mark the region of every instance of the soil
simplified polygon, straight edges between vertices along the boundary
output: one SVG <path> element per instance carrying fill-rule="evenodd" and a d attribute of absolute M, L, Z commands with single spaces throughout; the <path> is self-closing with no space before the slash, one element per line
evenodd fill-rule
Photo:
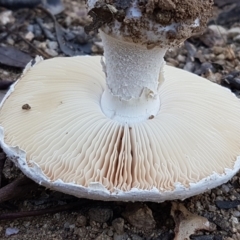
<path fill-rule="evenodd" d="M 182 201 L 169 201 L 162 203 L 141 203 L 105 202 L 80 199 L 36 185 L 29 183 L 29 191 L 26 191 L 26 186 L 18 197 L 0 203 L 0 239 L 31 240 L 63 240 L 68 239 L 73 240 L 77 239 L 116 240 L 126 239 L 133 240 L 173 240 L 180 230 L 188 229 L 187 222 L 192 226 L 196 223 L 196 228 L 190 230 L 192 240 L 240 240 L 240 172 L 231 181 L 205 193 Z M 12 58 L 3 57 L 3 49 L 0 49 L 0 83 L 4 83 L 18 79 L 24 66 L 30 59 L 25 55 L 20 58 L 13 57 L 17 50 L 22 51 L 31 58 L 40 55 L 49 58 L 60 56 L 70 56 L 88 54 L 94 55 L 103 53 L 102 44 L 96 33 L 89 35 L 84 32 L 84 27 L 90 22 L 83 0 L 76 1 L 64 0 L 65 11 L 54 18 L 42 8 L 26 9 L 20 9 L 13 12 L 0 7 L 0 47 L 8 48 L 8 56 Z M 209 21 L 208 26 L 202 35 L 196 35 L 188 40 L 180 47 L 171 49 L 166 55 L 165 59 L 168 64 L 189 71 L 206 78 L 215 83 L 231 89 L 234 94 L 239 95 L 240 91 L 240 8 L 239 1 L 215 0 L 214 17 Z M 7 160 L 3 170 L 2 187 L 23 175 L 14 165 L 11 161 Z M 196 231 L 198 219 L 201 215 L 201 220 L 205 223 L 209 222 L 211 227 Z M 181 203 L 179 208 L 175 213 L 173 207 Z M 28 211 L 33 211 L 31 217 L 25 217 Z M 4 89 L 0 94 L 4 97 Z M 182 223 L 185 218 L 185 225 Z M 189 216 L 194 220 L 189 220 Z"/>
<path fill-rule="evenodd" d="M 180 5 L 178 0 L 160 0 L 156 1 L 154 0 L 149 0 L 151 1 L 146 1 L 146 12 L 149 14 L 153 14 L 153 15 L 160 24 L 168 25 L 174 22 L 184 22 L 188 20 L 194 21 L 194 20 L 198 18 L 199 12 L 201 12 L 201 21 L 200 19 L 201 24 L 200 24 L 204 29 L 205 27 L 207 22 L 212 12 L 212 1 L 210 0 L 205 1 L 193 0 L 187 0 L 181 1 Z M 165 16 L 169 15 L 169 20 L 167 23 L 164 17 Z"/>
<path fill-rule="evenodd" d="M 125 38 L 125 40 L 136 43 L 146 44 L 152 47 L 152 45 L 161 47 L 168 46 L 172 47 L 180 44 L 194 33 L 199 33 L 203 32 L 212 13 L 212 0 L 205 1 L 191 0 L 181 1 L 180 5 L 178 0 L 140 1 L 132 8 L 136 10 L 127 11 L 132 1 L 123 1 L 120 5 L 119 1 L 114 1 L 102 0 L 100 1 L 96 1 L 94 5 L 91 6 L 89 13 L 92 18 L 92 23 L 85 27 L 87 32 L 96 31 L 100 28 L 105 32 L 117 38 Z M 142 18 L 129 17 L 132 13 L 130 12 L 139 12 Z M 195 21 L 200 21 L 196 26 L 192 26 Z M 169 28 L 161 28 L 166 26 L 172 26 Z M 201 11 L 201 17 L 198 16 Z M 173 25 L 176 23 L 180 23 L 177 25 Z"/>

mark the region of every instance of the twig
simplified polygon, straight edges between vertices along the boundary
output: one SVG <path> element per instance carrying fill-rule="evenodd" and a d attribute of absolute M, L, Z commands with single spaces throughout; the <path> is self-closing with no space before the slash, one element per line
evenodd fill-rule
<path fill-rule="evenodd" d="M 35 210 L 24 212 L 9 213 L 1 214 L 0 216 L 0 220 L 7 220 L 21 218 L 28 217 L 39 216 L 51 213 L 56 213 L 70 210 L 78 208 L 87 202 L 85 199 L 84 201 L 80 201 L 72 203 L 59 206 L 45 209 Z"/>
<path fill-rule="evenodd" d="M 19 34 L 18 35 L 21 39 L 22 40 L 26 43 L 32 48 L 34 49 L 36 53 L 40 54 L 42 56 L 46 59 L 52 58 L 50 55 L 41 50 L 36 47 L 26 39 Z"/>
<path fill-rule="evenodd" d="M 83 55 L 84 53 L 81 49 L 81 47 L 78 51 L 78 47 L 80 47 L 75 44 L 68 45 L 68 42 L 65 40 L 64 35 L 64 30 L 60 24 L 57 21 L 54 15 L 49 11 L 43 7 L 39 6 L 38 9 L 42 10 L 44 12 L 51 18 L 54 23 L 55 30 L 57 42 L 58 42 L 60 49 L 65 55 L 70 56 Z"/>
<path fill-rule="evenodd" d="M 45 8 L 41 6 L 38 6 L 37 8 L 46 13 L 54 22 L 55 24 L 56 20 L 56 19 L 54 15 L 49 11 Z"/>
<path fill-rule="evenodd" d="M 15 198 L 21 196 L 26 193 L 36 188 L 37 188 L 37 184 L 25 176 L 17 179 L 16 180 L 0 189 L 0 203 L 7 201 L 7 200 Z"/>

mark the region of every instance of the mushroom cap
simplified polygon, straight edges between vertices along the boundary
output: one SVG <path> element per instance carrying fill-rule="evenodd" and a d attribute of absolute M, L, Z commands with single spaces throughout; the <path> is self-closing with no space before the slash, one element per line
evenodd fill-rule
<path fill-rule="evenodd" d="M 88 0 L 89 15 L 93 18 L 92 24 L 91 24 L 86 28 L 88 31 L 101 28 L 101 30 L 115 38 L 122 40 L 136 43 L 146 45 L 150 47 L 172 47 L 178 45 L 195 33 L 201 32 L 205 29 L 207 22 L 211 15 L 213 0 L 132 0 L 126 0 L 122 1 L 118 0 Z"/>
<path fill-rule="evenodd" d="M 10 90 L 2 103 L 0 111 L 0 142 L 3 149 L 8 155 L 25 174 L 40 184 L 50 188 L 80 197 L 103 200 L 144 201 L 154 201 L 158 202 L 175 199 L 183 199 L 203 192 L 227 181 L 240 169 L 240 146 L 239 142 L 240 130 L 240 102 L 229 90 L 188 72 L 168 66 L 164 67 L 165 80 L 159 91 L 161 104 L 159 114 L 153 118 L 136 124 L 122 124 L 105 116 L 102 111 L 100 103 L 102 94 L 105 88 L 105 76 L 100 63 L 100 57 L 73 57 L 71 58 L 57 58 L 43 61 L 39 58 L 33 67 L 28 65 L 22 76 Z"/>

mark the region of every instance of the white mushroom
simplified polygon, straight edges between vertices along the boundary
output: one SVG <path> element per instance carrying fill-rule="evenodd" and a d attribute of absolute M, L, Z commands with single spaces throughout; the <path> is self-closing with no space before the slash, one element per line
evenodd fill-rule
<path fill-rule="evenodd" d="M 183 199 L 205 191 L 229 180 L 240 168 L 240 146 L 239 142 L 240 130 L 240 102 L 230 91 L 193 74 L 165 65 L 163 58 L 165 52 L 170 46 L 177 45 L 194 32 L 202 29 L 210 12 L 211 1 L 198 1 L 195 6 L 185 4 L 183 9 L 187 7 L 194 12 L 190 15 L 181 15 L 183 21 L 175 22 L 180 16 L 174 5 L 167 6 L 170 13 L 169 25 L 157 21 L 154 17 L 161 15 L 163 11 L 156 1 L 115 1 L 110 5 L 103 1 L 91 1 L 91 13 L 97 21 L 101 18 L 101 35 L 103 40 L 105 61 L 105 73 L 102 69 L 100 57 L 83 57 L 59 58 L 43 61 L 38 58 L 34 67 L 28 66 L 20 79 L 12 88 L 2 104 L 0 112 L 1 147 L 28 177 L 45 186 L 80 197 L 107 200 L 142 201 L 161 201 L 175 199 Z M 98 14 L 106 11 L 108 21 Z M 164 2 L 175 3 L 175 0 Z"/>

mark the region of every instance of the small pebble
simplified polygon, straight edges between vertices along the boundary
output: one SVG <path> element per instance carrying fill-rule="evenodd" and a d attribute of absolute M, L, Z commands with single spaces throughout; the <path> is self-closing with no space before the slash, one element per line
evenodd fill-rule
<path fill-rule="evenodd" d="M 58 47 L 58 43 L 54 41 L 50 41 L 48 40 L 46 41 L 47 43 L 48 48 L 52 50 L 56 50 Z"/>
<path fill-rule="evenodd" d="M 219 54 L 216 58 L 220 60 L 225 60 L 226 59 L 225 54 Z"/>
<path fill-rule="evenodd" d="M 7 43 L 10 45 L 14 45 L 15 43 L 15 41 L 10 37 L 7 38 Z"/>
<path fill-rule="evenodd" d="M 69 229 L 70 227 L 70 223 L 69 222 L 65 222 L 64 225 L 64 229 Z"/>
<path fill-rule="evenodd" d="M 75 224 L 70 224 L 72 225 L 69 225 L 70 230 L 73 230 L 75 228 Z"/>
<path fill-rule="evenodd" d="M 31 223 L 28 221 L 29 222 L 24 222 L 23 224 L 27 229 L 29 227 Z"/>
<path fill-rule="evenodd" d="M 167 64 L 171 66 L 177 67 L 179 63 L 178 61 L 172 58 L 168 58 L 168 60 Z"/>
<path fill-rule="evenodd" d="M 27 26 L 28 33 L 29 32 L 33 32 L 34 30 L 34 25 L 30 24 Z"/>
<path fill-rule="evenodd" d="M 8 237 L 12 235 L 16 234 L 20 231 L 19 230 L 18 228 L 7 228 L 5 232 L 5 236 Z"/>
<path fill-rule="evenodd" d="M 77 217 L 76 224 L 78 227 L 82 227 L 86 226 L 87 222 L 87 218 L 85 216 L 81 215 Z"/>
<path fill-rule="evenodd" d="M 0 13 L 0 25 L 5 25 L 9 23 L 13 23 L 15 20 L 12 14 L 12 11 L 4 11 Z"/>
<path fill-rule="evenodd" d="M 239 44 L 240 42 L 240 34 L 238 35 L 234 38 L 234 41 L 238 42 Z"/>
<path fill-rule="evenodd" d="M 195 67 L 195 64 L 192 62 L 187 62 L 184 67 L 183 69 L 190 72 L 194 72 L 193 71 Z"/>
<path fill-rule="evenodd" d="M 210 212 L 215 212 L 217 208 L 215 207 L 217 206 L 209 205 L 208 208 Z"/>
<path fill-rule="evenodd" d="M 238 218 L 237 218 L 233 216 L 230 218 L 230 222 L 231 221 L 233 227 L 237 226 L 239 223 Z"/>
<path fill-rule="evenodd" d="M 112 221 L 112 225 L 117 234 L 121 235 L 122 234 L 124 233 L 124 219 L 122 218 L 117 218 Z"/>
<path fill-rule="evenodd" d="M 119 235 L 115 233 L 113 237 L 113 240 L 128 240 L 128 235 L 125 233 L 121 235 Z"/>
<path fill-rule="evenodd" d="M 143 240 L 143 238 L 136 234 L 132 234 L 131 236 L 131 240 Z"/>
<path fill-rule="evenodd" d="M 227 34 L 229 38 L 233 38 L 240 34 L 240 27 L 233 27 L 235 28 L 230 28 L 232 29 L 228 30 Z"/>
<path fill-rule="evenodd" d="M 236 217 L 240 217 L 240 211 L 233 211 L 233 216 Z"/>
<path fill-rule="evenodd" d="M 146 205 L 145 204 L 143 205 L 140 204 L 139 206 L 135 205 L 134 208 L 132 208 L 130 203 L 126 211 L 122 214 L 131 225 L 139 229 L 151 230 L 154 228 L 155 228 L 156 223 L 153 217 L 151 209 Z"/>
<path fill-rule="evenodd" d="M 180 55 L 177 56 L 177 60 L 180 62 L 185 63 L 186 61 L 186 57 L 180 54 Z"/>
<path fill-rule="evenodd" d="M 115 234 L 113 233 L 112 229 L 110 229 L 107 231 L 107 235 L 111 237 Z"/>
<path fill-rule="evenodd" d="M 88 213 L 90 220 L 101 223 L 105 223 L 106 222 L 112 217 L 113 213 L 111 209 L 107 208 L 91 208 Z"/>
<path fill-rule="evenodd" d="M 108 228 L 108 224 L 107 223 L 103 223 L 102 226 L 103 230 L 104 229 Z"/>
<path fill-rule="evenodd" d="M 35 35 L 31 32 L 30 31 L 25 35 L 25 39 L 29 41 L 32 41 L 34 39 Z"/>
<path fill-rule="evenodd" d="M 219 46 L 215 46 L 214 48 L 213 46 L 213 51 L 215 55 L 219 55 L 219 54 L 223 53 L 225 48 Z"/>
<path fill-rule="evenodd" d="M 208 26 L 208 28 L 215 32 L 215 33 L 221 35 L 219 34 L 226 35 L 227 34 L 227 30 L 223 27 L 220 25 L 212 25 Z"/>
<path fill-rule="evenodd" d="M 45 49 L 45 52 L 49 54 L 50 56 L 54 57 L 58 56 L 58 52 L 52 49 Z"/>
<path fill-rule="evenodd" d="M 222 184 L 222 188 L 221 186 L 223 193 L 227 193 L 231 190 L 229 188 L 225 183 L 223 186 Z"/>
<path fill-rule="evenodd" d="M 112 237 L 107 236 L 105 233 L 101 233 L 100 235 L 93 239 L 98 240 L 112 240 Z"/>
<path fill-rule="evenodd" d="M 86 237 L 87 233 L 87 229 L 85 228 L 78 228 L 80 229 L 75 229 L 75 233 L 81 238 L 82 238 Z"/>

